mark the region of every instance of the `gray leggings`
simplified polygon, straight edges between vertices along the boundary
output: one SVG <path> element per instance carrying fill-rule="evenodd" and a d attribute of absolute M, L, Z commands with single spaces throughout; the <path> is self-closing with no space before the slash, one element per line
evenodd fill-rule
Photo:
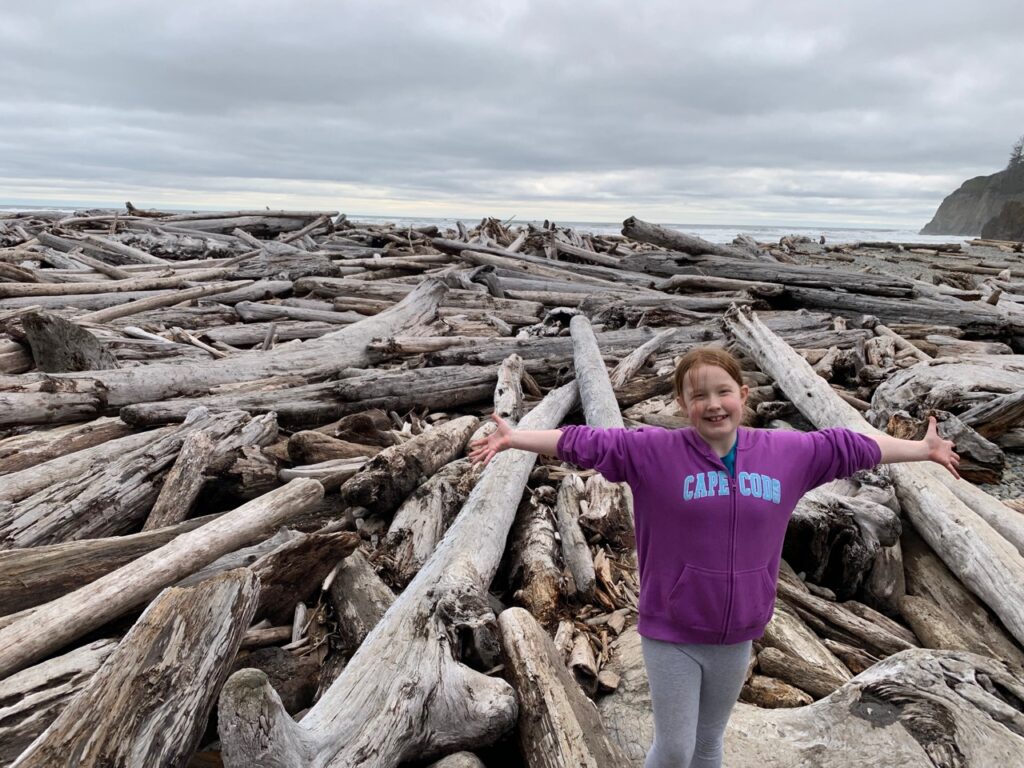
<path fill-rule="evenodd" d="M 722 742 L 728 719 L 742 687 L 751 652 L 751 640 L 731 645 L 675 644 L 642 637 L 642 649 L 650 685 L 655 725 L 655 740 L 646 758 L 645 768 L 719 768 L 722 764 Z"/>

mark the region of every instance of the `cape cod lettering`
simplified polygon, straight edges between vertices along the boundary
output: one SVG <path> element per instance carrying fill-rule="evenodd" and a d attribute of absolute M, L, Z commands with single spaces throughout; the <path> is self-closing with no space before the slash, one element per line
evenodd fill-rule
<path fill-rule="evenodd" d="M 730 486 L 728 476 L 724 471 L 712 471 L 687 475 L 683 484 L 683 499 L 689 501 L 714 496 L 730 496 Z M 776 504 L 780 504 L 781 494 L 781 484 L 779 480 L 765 474 L 746 472 L 738 472 L 737 477 L 738 490 L 741 496 L 759 499 Z"/>

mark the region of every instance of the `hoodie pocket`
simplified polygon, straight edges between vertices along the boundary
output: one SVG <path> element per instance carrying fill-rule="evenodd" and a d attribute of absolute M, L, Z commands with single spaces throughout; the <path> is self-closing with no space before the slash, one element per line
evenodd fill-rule
<path fill-rule="evenodd" d="M 730 576 L 729 572 L 708 570 L 687 564 L 667 597 L 672 619 L 682 624 L 698 629 L 720 632 L 724 629 L 728 602 L 730 577 L 733 583 L 732 603 L 729 612 L 729 630 L 735 630 L 759 627 L 770 619 L 774 605 L 775 587 L 765 567 L 735 573 Z"/>
<path fill-rule="evenodd" d="M 775 598 L 775 586 L 766 568 L 762 568 L 736 572 L 733 577 L 734 583 L 732 607 L 730 614 L 730 629 L 748 629 L 762 626 L 770 620 L 773 610 Z"/>
<path fill-rule="evenodd" d="M 717 632 L 721 631 L 724 623 L 728 592 L 729 576 L 728 572 L 709 570 L 686 564 L 668 597 L 669 611 L 674 621 L 689 627 Z"/>

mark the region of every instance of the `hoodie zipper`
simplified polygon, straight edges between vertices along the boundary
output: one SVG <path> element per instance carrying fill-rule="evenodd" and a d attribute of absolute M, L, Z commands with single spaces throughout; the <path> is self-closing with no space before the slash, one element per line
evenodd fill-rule
<path fill-rule="evenodd" d="M 730 490 L 730 517 L 728 579 L 727 586 L 727 599 L 724 623 L 720 643 L 724 643 L 728 631 L 732 604 L 734 595 L 733 582 L 733 574 L 735 554 L 735 532 L 738 488 L 737 484 L 739 451 L 737 445 L 737 451 L 733 466 L 733 472 L 729 478 Z M 737 442 L 739 438 L 737 434 Z"/>

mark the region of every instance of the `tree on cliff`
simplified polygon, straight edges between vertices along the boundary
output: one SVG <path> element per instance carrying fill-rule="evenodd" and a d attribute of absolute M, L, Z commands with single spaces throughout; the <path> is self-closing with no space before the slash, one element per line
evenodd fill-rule
<path fill-rule="evenodd" d="M 1007 168 L 1009 170 L 1016 169 L 1024 167 L 1024 135 L 1022 135 L 1013 146 L 1011 150 L 1009 162 Z"/>

